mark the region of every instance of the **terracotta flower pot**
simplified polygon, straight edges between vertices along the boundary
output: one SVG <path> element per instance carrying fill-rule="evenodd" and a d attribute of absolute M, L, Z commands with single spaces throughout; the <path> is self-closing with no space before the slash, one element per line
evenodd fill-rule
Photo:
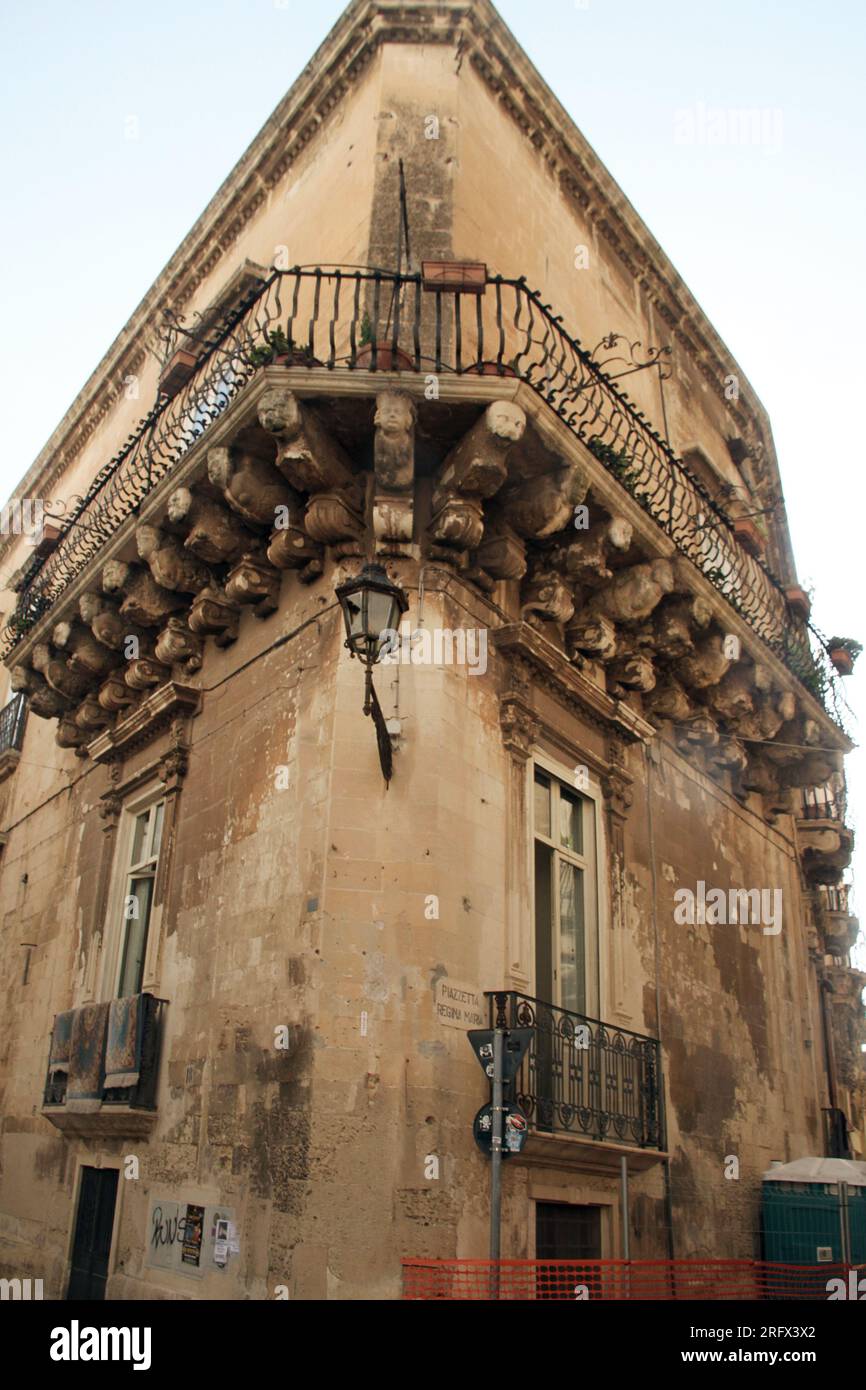
<path fill-rule="evenodd" d="M 391 342 L 376 342 L 376 370 L 385 371 L 393 371 L 414 370 L 414 360 L 407 354 L 400 349 L 394 350 Z M 373 344 L 367 343 L 359 348 L 355 361 L 356 367 L 363 369 L 372 368 Z"/>
<path fill-rule="evenodd" d="M 785 594 L 789 607 L 795 615 L 805 621 L 809 618 L 811 610 L 811 602 L 808 595 L 800 586 L 793 586 L 785 589 Z"/>
<path fill-rule="evenodd" d="M 291 352 L 279 354 L 274 357 L 271 365 L 286 366 L 300 365 L 309 367 L 322 366 L 321 361 L 313 356 L 308 348 L 294 348 Z"/>
<path fill-rule="evenodd" d="M 764 538 L 754 521 L 750 518 L 735 518 L 733 522 L 733 531 L 738 542 L 747 552 L 756 557 L 760 557 L 764 551 Z"/>
<path fill-rule="evenodd" d="M 834 647 L 829 650 L 829 654 L 830 660 L 837 672 L 841 675 L 849 675 L 853 672 L 854 661 L 852 656 L 848 649 L 843 647 Z"/>
<path fill-rule="evenodd" d="M 475 364 L 467 370 L 471 373 L 476 373 L 480 375 L 491 376 L 498 376 L 516 378 L 517 374 L 513 368 L 504 363 L 500 364 L 494 361 L 484 361 Z"/>
<path fill-rule="evenodd" d="M 161 392 L 170 397 L 175 395 L 194 373 L 198 360 L 194 354 L 182 349 L 177 349 L 168 363 L 160 379 L 159 386 Z"/>

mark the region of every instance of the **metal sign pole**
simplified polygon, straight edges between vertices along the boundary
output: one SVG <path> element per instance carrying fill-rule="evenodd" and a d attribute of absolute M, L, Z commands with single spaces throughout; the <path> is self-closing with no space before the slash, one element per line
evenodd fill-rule
<path fill-rule="evenodd" d="M 500 1291 L 501 1209 L 502 1177 L 503 1107 L 503 1071 L 505 1034 L 504 997 L 497 997 L 496 1002 L 497 1011 L 493 1042 L 492 1113 L 490 1243 L 491 1276 L 490 1298 L 498 1300 Z"/>

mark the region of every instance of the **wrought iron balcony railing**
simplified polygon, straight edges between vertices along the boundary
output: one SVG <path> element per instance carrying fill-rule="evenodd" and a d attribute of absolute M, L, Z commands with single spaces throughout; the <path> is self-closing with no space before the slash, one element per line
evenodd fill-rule
<path fill-rule="evenodd" d="M 135 1085 L 119 1088 L 102 1088 L 101 1107 L 125 1107 L 138 1110 L 155 1110 L 161 1045 L 166 1001 L 149 994 L 142 994 L 141 999 L 144 1010 L 139 1079 Z M 52 1071 L 49 1065 L 43 1096 L 43 1107 L 61 1107 L 66 1105 L 68 1074 L 62 1071 Z"/>
<path fill-rule="evenodd" d="M 839 790 L 826 786 L 816 786 L 802 788 L 802 804 L 801 819 L 818 820 L 824 819 L 844 822 L 846 810 L 846 798 L 844 790 Z"/>
<path fill-rule="evenodd" d="M 524 1110 L 535 1132 L 574 1135 L 597 1141 L 658 1149 L 664 1148 L 663 1100 L 660 1045 L 655 1039 L 617 1028 L 515 992 L 504 992 L 506 1027 L 533 1029 L 533 1037 L 510 1093 Z M 494 1026 L 497 993 L 488 993 L 490 1027 Z"/>
<path fill-rule="evenodd" d="M 22 693 L 13 697 L 0 712 L 0 755 L 10 750 L 20 752 L 22 747 L 27 714 L 26 696 Z"/>
<path fill-rule="evenodd" d="M 399 368 L 428 373 L 492 373 L 520 378 L 535 390 L 771 648 L 819 700 L 835 688 L 823 640 L 792 613 L 781 585 L 760 560 L 739 545 L 730 519 L 634 404 L 523 280 L 489 276 L 482 294 L 464 295 L 455 290 L 425 290 L 421 275 L 329 267 L 276 269 L 264 284 L 250 293 L 202 348 L 194 374 L 171 399 L 163 395 L 116 456 L 105 464 L 68 518 L 52 553 L 34 556 L 19 586 L 20 601 L 2 636 L 4 659 L 161 479 L 175 467 L 262 367 L 269 334 L 280 329 L 298 365 L 338 370 Z"/>
<path fill-rule="evenodd" d="M 817 886 L 822 904 L 826 911 L 832 913 L 847 914 L 849 910 L 848 897 L 848 885 L 844 884 L 834 886 L 821 884 Z"/>

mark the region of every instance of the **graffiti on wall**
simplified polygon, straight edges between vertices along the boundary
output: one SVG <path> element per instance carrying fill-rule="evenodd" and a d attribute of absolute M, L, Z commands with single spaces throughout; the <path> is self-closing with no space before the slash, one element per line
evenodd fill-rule
<path fill-rule="evenodd" d="M 157 1198 L 153 1198 L 150 1203 L 147 1234 L 147 1264 L 151 1267 L 170 1270 L 199 1277 L 226 1267 L 232 1256 L 240 1252 L 236 1234 L 233 1209 L 221 1206 L 206 1206 Z"/>

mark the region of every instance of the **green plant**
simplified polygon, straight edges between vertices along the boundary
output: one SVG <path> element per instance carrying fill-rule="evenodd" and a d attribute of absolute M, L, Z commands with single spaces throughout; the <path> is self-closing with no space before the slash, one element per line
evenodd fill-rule
<path fill-rule="evenodd" d="M 361 323 L 359 343 L 361 347 L 372 344 L 373 340 L 373 332 L 371 320 L 368 312 L 365 310 Z"/>
<path fill-rule="evenodd" d="M 597 435 L 590 438 L 587 442 L 587 446 L 593 454 L 630 492 L 634 493 L 634 486 L 636 479 L 636 471 L 633 466 L 634 458 L 624 450 L 618 450 Z"/>
<path fill-rule="evenodd" d="M 248 361 L 255 367 L 267 365 L 276 357 L 291 354 L 295 349 L 295 345 L 292 339 L 287 338 L 281 327 L 267 333 L 265 344 L 251 349 L 248 355 Z"/>

